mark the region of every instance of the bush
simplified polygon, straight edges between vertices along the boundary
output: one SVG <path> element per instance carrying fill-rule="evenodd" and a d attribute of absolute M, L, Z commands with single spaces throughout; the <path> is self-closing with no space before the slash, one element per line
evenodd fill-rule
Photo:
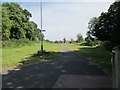
<path fill-rule="evenodd" d="M 94 46 L 94 44 L 91 40 L 91 42 L 85 42 L 84 45 L 87 46 Z"/>
<path fill-rule="evenodd" d="M 45 41 L 50 43 L 54 43 L 54 42 L 47 39 Z"/>
<path fill-rule="evenodd" d="M 10 45 L 10 41 L 2 41 L 2 47 L 9 46 Z"/>
<path fill-rule="evenodd" d="M 34 43 L 34 41 L 30 41 L 29 39 L 23 38 L 21 39 L 17 40 L 19 39 L 13 39 L 6 41 L 2 41 L 2 47 L 11 47 L 16 48 L 14 47 L 19 47 L 27 45 L 33 45 Z"/>
<path fill-rule="evenodd" d="M 104 42 L 102 46 L 106 49 L 106 50 L 111 51 L 114 46 L 112 43 L 107 41 L 108 42 Z"/>

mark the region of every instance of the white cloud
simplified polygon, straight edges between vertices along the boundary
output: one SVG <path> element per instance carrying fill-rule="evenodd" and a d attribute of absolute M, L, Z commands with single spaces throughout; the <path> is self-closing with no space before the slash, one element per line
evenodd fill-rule
<path fill-rule="evenodd" d="M 77 3 L 44 3 L 43 6 L 43 29 L 44 29 L 47 31 L 44 33 L 46 38 L 52 40 L 62 40 L 64 37 L 69 40 L 69 39 L 73 38 L 74 39 L 76 38 L 76 34 L 80 33 L 84 36 L 86 35 L 87 27 L 88 21 L 89 23 L 90 18 L 97 16 L 99 16 L 101 12 L 106 11 L 110 5 L 112 3 L 108 2 L 99 2 L 101 3 L 95 2 L 81 2 Z M 25 7 L 31 12 L 33 16 L 32 20 L 36 22 L 40 28 L 40 7 L 39 3 L 38 6 L 34 6 L 34 3 L 32 7 Z"/>

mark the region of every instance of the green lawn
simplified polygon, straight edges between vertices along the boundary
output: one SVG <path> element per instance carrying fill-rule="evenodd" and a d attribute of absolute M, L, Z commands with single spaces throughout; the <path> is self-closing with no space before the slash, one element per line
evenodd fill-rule
<path fill-rule="evenodd" d="M 40 57 L 36 56 L 38 57 L 33 57 L 33 55 L 37 53 L 37 52 L 40 48 L 40 43 L 35 43 L 34 45 L 28 46 L 29 45 L 17 48 L 3 48 L 2 51 L 2 64 L 3 68 L 5 66 L 12 66 L 20 64 L 20 62 L 28 60 L 32 59 L 30 60 L 37 60 L 37 61 L 41 60 L 47 56 L 44 55 Z M 48 54 L 48 59 L 53 57 L 51 56 L 52 54 L 54 57 L 57 56 L 58 56 L 58 54 L 61 50 L 59 46 L 59 44 L 52 43 L 44 42 L 44 49 L 49 52 L 51 52 L 49 56 Z M 52 57 L 49 57 L 50 56 Z"/>
<path fill-rule="evenodd" d="M 101 47 L 97 47 L 93 46 L 95 47 L 87 46 L 81 46 L 77 44 L 67 44 L 69 43 L 65 44 L 67 46 L 77 54 L 84 58 L 86 58 L 91 61 L 101 65 L 102 66 L 110 72 L 112 71 L 111 58 L 111 52 L 105 50 L 105 49 Z"/>
<path fill-rule="evenodd" d="M 5 66 L 12 66 L 20 64 L 22 61 L 22 64 L 27 62 L 35 62 L 42 61 L 44 59 L 51 59 L 58 58 L 60 54 L 61 48 L 60 49 L 60 44 L 44 42 L 44 48 L 47 52 L 51 52 L 48 54 L 47 54 L 40 56 L 36 56 L 34 58 L 34 55 L 36 55 L 37 52 L 40 48 L 40 43 L 35 43 L 34 45 L 28 46 L 29 45 L 25 46 L 16 48 L 3 48 L 2 51 L 2 64 L 3 68 Z M 70 44 L 66 43 L 65 45 L 67 46 L 77 54 L 84 58 L 86 58 L 94 62 L 99 64 L 105 68 L 109 71 L 111 72 L 112 68 L 111 63 L 111 56 L 110 52 L 105 50 L 104 48 L 100 47 L 96 48 L 98 47 L 85 46 L 81 46 L 77 44 Z"/>

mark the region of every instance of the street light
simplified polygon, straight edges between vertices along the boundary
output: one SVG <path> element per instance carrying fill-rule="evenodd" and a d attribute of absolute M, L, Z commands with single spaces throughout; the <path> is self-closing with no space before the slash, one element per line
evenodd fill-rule
<path fill-rule="evenodd" d="M 44 30 L 42 30 L 42 0 L 41 0 L 40 5 L 41 3 L 40 7 L 41 5 L 41 31 L 40 29 L 41 35 L 41 51 L 43 54 L 44 49 L 43 48 L 43 39 L 42 32 L 46 31 Z"/>
<path fill-rule="evenodd" d="M 43 47 L 43 36 L 42 32 L 47 31 L 45 30 L 40 30 L 41 34 L 41 50 L 42 54 L 44 50 Z"/>

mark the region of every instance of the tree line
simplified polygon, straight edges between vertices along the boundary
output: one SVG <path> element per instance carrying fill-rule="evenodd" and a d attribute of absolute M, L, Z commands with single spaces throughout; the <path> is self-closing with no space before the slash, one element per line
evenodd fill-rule
<path fill-rule="evenodd" d="M 114 3 L 110 5 L 109 10 L 108 8 L 107 12 L 102 12 L 100 16 L 98 17 L 94 17 L 89 21 L 88 26 L 89 31 L 87 32 L 87 36 L 84 40 L 81 34 L 78 34 L 77 37 L 76 42 L 80 43 L 84 41 L 85 40 L 86 45 L 90 45 L 90 46 L 98 44 L 103 43 L 108 47 L 112 48 L 118 45 L 120 45 L 120 25 L 120 1 L 116 2 L 114 2 Z M 41 35 L 42 37 L 43 35 L 40 31 L 40 30 L 35 22 L 31 21 L 30 22 L 30 17 L 31 19 L 32 15 L 27 9 L 23 9 L 19 4 L 15 3 L 11 3 L 5 2 L 7 3 L 2 3 L 2 8 L 1 12 L 2 16 L 2 40 L 5 41 L 13 39 L 18 39 L 16 40 L 23 38 L 31 40 L 29 41 L 39 40 Z M 74 42 L 73 38 L 72 40 L 71 38 L 70 42 Z M 64 39 L 63 41 L 65 42 L 66 40 Z"/>
<path fill-rule="evenodd" d="M 110 5 L 109 10 L 108 8 L 107 12 L 102 12 L 100 16 L 98 17 L 94 17 L 89 21 L 88 25 L 89 31 L 87 33 L 87 38 L 91 38 L 90 40 L 94 41 L 95 40 L 99 40 L 103 42 L 106 46 L 108 49 L 108 46 L 110 50 L 111 49 L 116 46 L 120 45 L 120 1 L 116 2 L 114 2 L 114 3 Z"/>
<path fill-rule="evenodd" d="M 41 33 L 43 37 L 43 34 L 40 31 L 40 30 L 35 22 L 31 21 L 30 22 L 30 17 L 31 19 L 32 15 L 27 9 L 23 9 L 19 4 L 15 3 L 11 3 L 5 2 L 6 3 L 2 3 L 2 40 L 4 41 L 14 39 L 18 39 L 16 40 L 23 38 L 31 40 L 29 41 L 39 40 L 41 35 Z"/>

